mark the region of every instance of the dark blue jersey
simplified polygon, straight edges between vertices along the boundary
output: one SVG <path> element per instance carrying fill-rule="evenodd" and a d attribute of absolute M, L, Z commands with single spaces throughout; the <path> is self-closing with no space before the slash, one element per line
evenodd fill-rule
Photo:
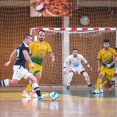
<path fill-rule="evenodd" d="M 19 65 L 25 68 L 26 66 L 26 61 L 23 54 L 23 50 L 27 50 L 25 51 L 29 52 L 29 49 L 27 45 L 23 43 L 16 49 L 17 53 L 17 57 L 16 60 L 15 65 Z"/>

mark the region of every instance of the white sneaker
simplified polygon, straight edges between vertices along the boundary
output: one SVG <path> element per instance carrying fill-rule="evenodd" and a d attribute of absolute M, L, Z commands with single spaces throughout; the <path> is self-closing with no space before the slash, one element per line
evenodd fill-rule
<path fill-rule="evenodd" d="M 34 90 L 33 89 L 31 93 L 32 97 L 37 98 L 38 97 Z"/>
<path fill-rule="evenodd" d="M 44 94 L 42 94 L 42 98 L 44 98 L 48 97 L 48 93 Z"/>
<path fill-rule="evenodd" d="M 91 92 L 95 94 L 100 94 L 100 91 L 99 90 L 95 90 Z"/>
<path fill-rule="evenodd" d="M 103 88 L 100 84 L 100 92 L 103 93 Z"/>
<path fill-rule="evenodd" d="M 28 93 L 27 94 L 24 90 L 21 95 L 26 98 L 31 98 L 30 94 L 29 96 Z"/>

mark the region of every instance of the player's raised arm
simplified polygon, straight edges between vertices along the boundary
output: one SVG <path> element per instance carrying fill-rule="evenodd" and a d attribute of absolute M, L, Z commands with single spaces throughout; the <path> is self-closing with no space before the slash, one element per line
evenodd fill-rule
<path fill-rule="evenodd" d="M 9 61 L 4 64 L 5 68 L 6 66 L 7 68 L 8 64 L 9 66 L 12 61 L 16 56 L 16 50 L 14 50 L 10 56 Z"/>

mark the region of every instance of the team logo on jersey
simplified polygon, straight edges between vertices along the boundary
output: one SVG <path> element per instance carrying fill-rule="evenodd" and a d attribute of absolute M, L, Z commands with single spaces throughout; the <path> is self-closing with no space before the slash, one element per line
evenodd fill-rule
<path fill-rule="evenodd" d="M 109 53 L 110 56 L 112 56 L 112 53 Z"/>
<path fill-rule="evenodd" d="M 44 49 L 48 48 L 46 47 L 48 46 L 44 46 Z"/>
<path fill-rule="evenodd" d="M 43 54 L 42 50 L 41 52 L 40 50 L 40 54 Z"/>
<path fill-rule="evenodd" d="M 106 61 L 110 60 L 108 59 L 110 58 L 106 58 Z"/>
<path fill-rule="evenodd" d="M 46 54 L 44 50 L 39 50 L 38 53 L 39 55 L 38 56 L 43 58 L 45 55 Z"/>

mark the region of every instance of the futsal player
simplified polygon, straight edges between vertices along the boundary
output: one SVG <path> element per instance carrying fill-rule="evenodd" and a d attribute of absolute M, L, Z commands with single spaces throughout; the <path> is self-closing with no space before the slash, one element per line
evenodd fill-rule
<path fill-rule="evenodd" d="M 73 49 L 72 54 L 73 55 L 68 56 L 64 63 L 64 74 L 66 74 L 66 67 L 69 66 L 70 66 L 69 73 L 67 80 L 67 84 L 66 89 L 70 89 L 70 85 L 72 80 L 73 75 L 77 72 L 79 74 L 83 75 L 88 85 L 88 87 L 90 87 L 95 88 L 93 87 L 95 86 L 90 83 L 90 79 L 88 74 L 82 65 L 81 61 L 82 62 L 83 61 L 91 71 L 92 69 L 86 59 L 80 54 L 78 54 L 78 50 L 77 49 Z"/>
<path fill-rule="evenodd" d="M 39 86 L 37 83 L 36 77 L 26 69 L 26 61 L 30 63 L 30 67 L 33 69 L 34 69 L 34 65 L 30 58 L 28 54 L 29 53 L 29 49 L 28 47 L 29 45 L 32 41 L 32 36 L 28 34 L 25 34 L 23 37 L 23 41 L 19 47 L 13 51 L 11 55 L 10 56 L 9 60 L 4 65 L 5 67 L 9 66 L 13 59 L 16 57 L 16 61 L 13 67 L 13 71 L 14 71 L 12 78 L 13 79 L 7 79 L 0 81 L 0 86 L 6 86 L 19 84 L 18 83 L 20 79 L 21 81 L 22 77 L 25 79 L 27 79 L 31 81 L 31 84 L 30 84 L 33 88 L 38 96 L 39 100 L 42 100 L 42 97 Z"/>
<path fill-rule="evenodd" d="M 33 73 L 34 76 L 36 76 L 38 84 L 41 77 L 43 62 L 45 56 L 47 52 L 49 53 L 53 63 L 55 60 L 55 58 L 51 48 L 50 44 L 45 41 L 44 42 L 45 36 L 45 31 L 43 30 L 39 30 L 38 33 L 38 38 L 37 40 L 33 42 L 29 45 L 30 57 L 34 65 L 34 69 L 31 68 L 31 64 L 29 64 L 29 68 L 31 73 Z M 32 91 L 31 93 L 33 97 L 37 97 L 38 96 L 34 93 L 36 92 L 32 90 L 32 86 L 29 84 L 22 93 L 22 97 L 23 96 L 27 98 L 27 97 L 31 97 L 32 96 L 28 95 L 28 93 L 31 89 Z"/>
<path fill-rule="evenodd" d="M 99 74 L 96 85 L 96 90 L 93 91 L 94 94 L 98 94 L 102 92 L 103 92 L 103 87 L 107 85 L 109 80 L 109 82 L 111 82 L 113 78 L 115 70 L 115 64 L 117 61 L 117 55 L 115 49 L 111 48 L 110 45 L 110 41 L 107 39 L 105 39 L 103 43 L 103 49 L 100 50 L 98 54 L 98 68 Z M 107 79 L 108 80 L 104 81 L 103 85 L 102 82 L 102 80 L 105 76 Z"/>

